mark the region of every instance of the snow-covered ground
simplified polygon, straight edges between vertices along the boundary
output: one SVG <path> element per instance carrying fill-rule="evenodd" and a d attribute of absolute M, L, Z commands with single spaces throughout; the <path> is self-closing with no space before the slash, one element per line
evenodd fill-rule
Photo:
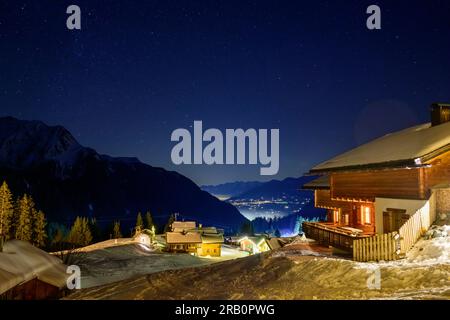
<path fill-rule="evenodd" d="M 183 264 L 182 269 L 171 266 L 171 270 L 131 278 L 127 280 L 82 290 L 67 297 L 69 299 L 450 299 L 450 263 L 448 255 L 450 237 L 444 236 L 449 230 L 449 226 L 444 226 L 439 228 L 442 236 L 420 240 L 405 259 L 391 262 L 369 263 L 359 263 L 352 260 L 334 256 L 330 250 L 317 250 L 311 242 L 298 241 L 279 250 L 215 264 L 193 264 L 189 260 L 181 264 L 181 260 L 189 259 L 187 255 L 179 261 L 179 265 Z M 149 268 L 158 269 L 159 263 L 166 265 L 171 261 L 164 258 L 164 264 L 155 258 Z M 114 267 L 119 273 L 123 272 L 121 267 Z M 112 262 L 105 262 L 109 271 Z M 375 280 L 379 277 L 378 287 Z M 138 272 L 145 272 L 144 267 Z M 194 267 L 185 268 L 189 264 Z"/>
<path fill-rule="evenodd" d="M 137 276 L 144 275 L 167 270 L 171 270 L 197 266 L 201 266 L 237 258 L 248 256 L 246 252 L 241 251 L 236 248 L 224 245 L 222 248 L 222 257 L 199 257 L 188 254 L 181 254 L 165 253 L 136 242 L 131 239 L 119 239 L 115 240 L 108 240 L 85 247 L 80 250 L 81 254 L 75 263 L 81 267 L 81 284 L 82 288 L 89 288 L 95 286 L 103 285 Z"/>

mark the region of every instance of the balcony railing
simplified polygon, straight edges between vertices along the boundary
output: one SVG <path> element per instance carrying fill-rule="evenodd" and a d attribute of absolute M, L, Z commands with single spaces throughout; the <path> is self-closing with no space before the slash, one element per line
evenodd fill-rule
<path fill-rule="evenodd" d="M 347 231 L 331 223 L 309 222 L 303 222 L 302 227 L 306 237 L 313 239 L 320 243 L 324 245 L 330 246 L 352 252 L 353 248 L 353 241 L 359 239 L 365 238 L 370 235 L 357 235 L 349 231 Z"/>

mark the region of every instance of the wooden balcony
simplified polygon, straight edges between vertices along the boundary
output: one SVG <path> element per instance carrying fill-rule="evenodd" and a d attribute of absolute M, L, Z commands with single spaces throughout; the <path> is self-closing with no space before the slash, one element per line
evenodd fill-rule
<path fill-rule="evenodd" d="M 337 248 L 347 251 L 352 252 L 353 248 L 353 241 L 356 240 L 372 236 L 372 234 L 368 234 L 363 232 L 358 232 L 357 229 L 341 226 L 337 225 L 333 223 L 321 222 L 303 222 L 302 228 L 307 238 L 314 239 L 319 243 L 327 246 L 331 246 Z"/>

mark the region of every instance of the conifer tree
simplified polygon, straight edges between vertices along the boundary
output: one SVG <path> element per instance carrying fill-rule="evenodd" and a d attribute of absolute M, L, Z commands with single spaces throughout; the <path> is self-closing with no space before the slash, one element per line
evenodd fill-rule
<path fill-rule="evenodd" d="M 75 246 L 86 246 L 90 244 L 92 240 L 92 235 L 89 227 L 89 223 L 87 218 L 77 217 L 69 233 L 68 240 L 68 242 Z"/>
<path fill-rule="evenodd" d="M 61 250 L 63 246 L 66 239 L 66 234 L 62 226 L 58 225 L 56 228 L 56 229 L 53 234 L 51 241 L 52 248 L 56 248 L 59 250 Z"/>
<path fill-rule="evenodd" d="M 69 232 L 67 240 L 68 240 L 68 242 L 74 245 L 78 245 L 81 241 L 81 224 L 82 222 L 80 217 L 77 217 L 74 222 Z"/>
<path fill-rule="evenodd" d="M 147 211 L 146 213 L 145 220 L 145 228 L 151 230 L 154 225 L 152 216 L 150 212 L 151 211 Z"/>
<path fill-rule="evenodd" d="M 136 228 L 135 226 L 136 232 L 138 232 L 142 230 L 144 226 L 141 212 L 138 212 L 136 223 Z"/>
<path fill-rule="evenodd" d="M 120 221 L 116 221 L 114 222 L 113 233 L 113 238 L 115 239 L 122 238 L 120 223 Z"/>
<path fill-rule="evenodd" d="M 254 229 L 252 221 L 247 221 L 242 223 L 240 231 L 241 234 L 251 236 L 249 235 L 254 235 Z"/>
<path fill-rule="evenodd" d="M 41 211 L 34 210 L 35 213 L 34 218 L 34 226 L 32 243 L 37 247 L 44 248 L 47 237 L 46 228 L 46 221 L 44 213 Z"/>
<path fill-rule="evenodd" d="M 171 214 L 166 225 L 165 224 L 164 232 L 169 232 L 171 231 L 171 227 L 173 223 L 175 220 L 175 215 L 173 214 Z"/>
<path fill-rule="evenodd" d="M 93 241 L 96 242 L 101 241 L 102 237 L 102 232 L 99 226 L 98 225 L 96 218 L 95 217 L 89 219 L 89 226 L 91 233 Z"/>
<path fill-rule="evenodd" d="M 14 207 L 13 202 L 12 195 L 5 180 L 0 187 L 0 237 L 8 239 L 12 236 L 11 234 L 13 230 L 13 222 Z"/>
<path fill-rule="evenodd" d="M 17 201 L 16 209 L 16 213 L 15 215 L 17 219 L 15 229 L 15 238 L 19 240 L 30 241 L 32 238 L 32 218 L 33 220 L 32 211 L 34 208 L 34 204 L 31 198 L 26 194 L 21 198 Z"/>
<path fill-rule="evenodd" d="M 89 227 L 89 223 L 88 218 L 82 218 L 82 232 L 83 238 L 82 236 L 82 241 L 81 245 L 84 246 L 85 246 L 89 245 L 92 241 L 93 237 Z"/>
<path fill-rule="evenodd" d="M 277 238 L 281 237 L 281 234 L 278 228 L 275 230 L 274 236 L 275 234 L 275 237 L 279 237 Z"/>

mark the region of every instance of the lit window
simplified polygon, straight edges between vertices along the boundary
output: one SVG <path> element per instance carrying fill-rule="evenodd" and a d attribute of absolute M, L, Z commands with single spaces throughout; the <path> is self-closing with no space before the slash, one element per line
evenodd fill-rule
<path fill-rule="evenodd" d="M 362 206 L 361 208 L 362 214 L 362 222 L 365 224 L 371 224 L 371 211 L 370 207 L 366 206 Z"/>
<path fill-rule="evenodd" d="M 344 217 L 344 221 L 345 225 L 349 225 L 349 214 L 345 214 Z"/>
<path fill-rule="evenodd" d="M 333 222 L 335 223 L 339 223 L 339 210 L 334 210 L 333 213 Z"/>

